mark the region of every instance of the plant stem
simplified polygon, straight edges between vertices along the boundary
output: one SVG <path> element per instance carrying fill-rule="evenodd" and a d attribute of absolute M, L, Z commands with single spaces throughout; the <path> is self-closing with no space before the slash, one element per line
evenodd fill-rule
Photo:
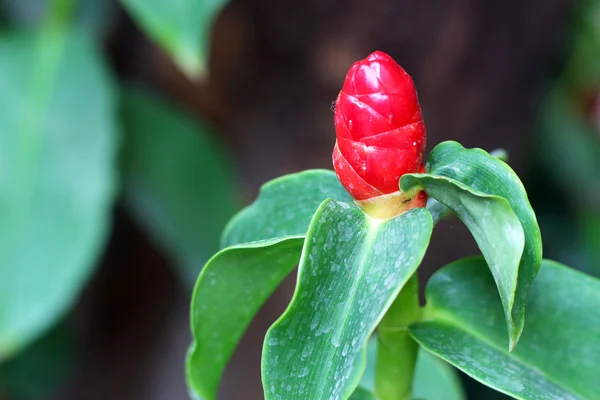
<path fill-rule="evenodd" d="M 418 350 L 418 345 L 410 335 L 407 327 L 421 318 L 421 309 L 419 305 L 418 290 L 418 280 L 416 272 L 406 284 L 380 323 L 378 330 L 378 339 L 379 343 L 377 355 L 375 383 L 376 392 L 379 399 L 384 400 L 411 400 L 413 379 Z"/>

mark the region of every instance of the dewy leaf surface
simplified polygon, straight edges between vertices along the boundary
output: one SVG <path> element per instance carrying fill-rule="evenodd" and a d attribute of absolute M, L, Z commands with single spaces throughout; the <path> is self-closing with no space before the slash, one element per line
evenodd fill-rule
<path fill-rule="evenodd" d="M 298 263 L 308 226 L 319 204 L 328 197 L 344 200 L 350 199 L 348 193 L 342 188 L 333 171 L 313 170 L 285 176 L 274 180 L 264 185 L 257 200 L 231 220 L 224 234 L 223 241 L 226 248 L 214 256 L 205 266 L 197 282 L 191 306 L 191 325 L 194 339 L 187 362 L 187 374 L 188 384 L 192 393 L 208 400 L 216 399 L 219 381 L 227 363 L 243 334 L 261 306 Z"/>
<path fill-rule="evenodd" d="M 407 174 L 401 180 L 402 191 L 417 185 L 423 187 L 431 196 L 453 210 L 460 219 L 468 226 L 477 242 L 494 276 L 504 308 L 509 334 L 509 347 L 513 348 L 522 332 L 525 318 L 525 301 L 528 289 L 539 270 L 542 254 L 541 236 L 535 215 L 528 200 L 524 187 L 516 174 L 506 163 L 480 149 L 466 149 L 456 142 L 444 142 L 434 148 L 427 161 L 426 174 Z"/>
<path fill-rule="evenodd" d="M 85 32 L 55 28 L 47 30 L 42 34 L 16 34 L 0 36 L 0 326 L 0 360 L 31 342 L 53 324 L 71 305 L 92 271 L 104 243 L 110 224 L 112 204 L 115 192 L 117 139 L 114 85 L 99 51 Z"/>
<path fill-rule="evenodd" d="M 411 334 L 426 349 L 441 357 L 484 384 L 519 399 L 536 400 L 560 399 L 565 400 L 596 400 L 600 391 L 600 297 L 600 281 L 552 261 L 544 260 L 539 275 L 532 284 L 527 297 L 528 312 L 524 330 L 518 346 L 510 353 L 506 350 L 502 306 L 498 298 L 493 278 L 485 268 L 485 261 L 479 257 L 459 260 L 443 268 L 432 277 L 426 288 L 427 320 L 409 327 Z"/>
<path fill-rule="evenodd" d="M 364 214 L 357 206 L 330 200 L 323 203 L 315 214 L 307 235 L 299 270 L 297 288 L 291 303 L 285 313 L 268 331 L 263 350 L 262 376 L 266 399 L 344 399 L 349 397 L 357 386 L 365 366 L 365 345 L 369 337 L 403 286 L 416 270 L 421 261 L 429 242 L 433 224 L 429 211 L 422 208 L 412 210 L 386 221 L 374 220 Z"/>

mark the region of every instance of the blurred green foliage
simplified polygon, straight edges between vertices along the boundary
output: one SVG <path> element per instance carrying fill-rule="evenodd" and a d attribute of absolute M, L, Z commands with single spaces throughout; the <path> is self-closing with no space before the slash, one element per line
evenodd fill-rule
<path fill-rule="evenodd" d="M 111 209 L 116 187 L 116 156 L 118 140 L 116 128 L 115 86 L 97 47 L 85 33 L 74 31 L 52 20 L 51 24 L 34 34 L 7 34 L 0 39 L 0 130 L 0 215 L 3 222 L 0 228 L 0 359 L 8 357 L 34 340 L 47 329 L 69 308 L 94 267 L 108 233 Z"/>
<path fill-rule="evenodd" d="M 129 211 L 146 229 L 159 246 L 165 250 L 182 268 L 182 272 L 188 283 L 193 284 L 202 266 L 219 248 L 220 232 L 237 208 L 237 193 L 233 184 L 234 178 L 223 148 L 211 138 L 213 133 L 207 124 L 197 121 L 145 90 L 126 85 L 122 94 L 122 116 L 125 138 L 123 158 L 124 199 Z"/>
<path fill-rule="evenodd" d="M 100 264 L 112 223 L 112 211 L 117 201 L 123 200 L 129 211 L 187 278 L 195 278 L 208 256 L 218 250 L 220 233 L 237 206 L 237 191 L 230 162 L 223 148 L 213 141 L 214 132 L 207 123 L 186 115 L 148 91 L 128 86 L 121 91 L 114 79 L 105 55 L 100 51 L 102 38 L 113 20 L 115 7 L 114 3 L 91 0 L 34 0 L 30 1 L 0 0 L 0 28 L 5 15 L 8 27 L 0 33 L 0 223 L 0 393 L 21 399 L 34 399 L 51 390 L 64 378 L 75 356 L 71 332 L 56 324 L 74 304 L 95 267 Z M 183 13 L 194 21 L 193 14 Z M 118 197 L 121 184 L 123 197 Z"/>
<path fill-rule="evenodd" d="M 71 16 L 71 25 L 76 28 L 84 30 L 94 36 L 100 37 L 106 34 L 113 24 L 117 13 L 117 8 L 114 2 L 110 1 L 86 0 L 78 0 Z M 48 0 L 2 0 L 0 3 L 0 16 L 4 13 L 14 26 L 18 26 L 23 29 L 35 29 L 44 23 L 47 16 L 52 5 L 52 1 Z"/>
<path fill-rule="evenodd" d="M 600 277 L 600 131 L 597 102 L 600 97 L 600 0 L 588 0 L 581 3 L 573 19 L 572 44 L 573 49 L 562 72 L 552 85 L 539 113 L 537 124 L 537 151 L 534 158 L 539 167 L 538 173 L 547 184 L 539 185 L 537 202 L 542 205 L 539 215 L 541 225 L 546 227 L 545 232 L 549 232 L 545 241 L 546 255 L 568 263 Z M 568 208 L 571 218 L 561 218 L 555 213 L 557 208 Z"/>

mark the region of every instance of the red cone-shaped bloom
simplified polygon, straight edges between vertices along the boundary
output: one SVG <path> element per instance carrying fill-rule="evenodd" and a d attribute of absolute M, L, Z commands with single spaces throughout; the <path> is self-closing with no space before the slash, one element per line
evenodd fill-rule
<path fill-rule="evenodd" d="M 333 154 L 333 162 L 335 170 L 342 184 L 356 200 L 364 200 L 399 191 L 399 179 L 403 174 L 419 172 L 422 166 L 426 137 L 426 132 L 415 87 L 411 77 L 388 55 L 377 50 L 365 59 L 353 64 L 347 75 L 342 89 L 338 96 L 335 107 L 335 124 L 337 141 Z"/>

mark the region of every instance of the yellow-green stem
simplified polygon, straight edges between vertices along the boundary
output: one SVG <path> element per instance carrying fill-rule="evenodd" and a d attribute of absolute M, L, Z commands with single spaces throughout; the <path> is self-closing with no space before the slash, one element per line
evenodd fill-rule
<path fill-rule="evenodd" d="M 419 305 L 418 290 L 418 279 L 416 274 L 407 282 L 379 325 L 378 332 L 378 347 L 375 382 L 377 398 L 381 400 L 410 400 L 412 396 L 412 387 L 415 367 L 418 351 L 418 345 L 410 335 L 407 327 L 421 318 L 421 309 Z"/>

